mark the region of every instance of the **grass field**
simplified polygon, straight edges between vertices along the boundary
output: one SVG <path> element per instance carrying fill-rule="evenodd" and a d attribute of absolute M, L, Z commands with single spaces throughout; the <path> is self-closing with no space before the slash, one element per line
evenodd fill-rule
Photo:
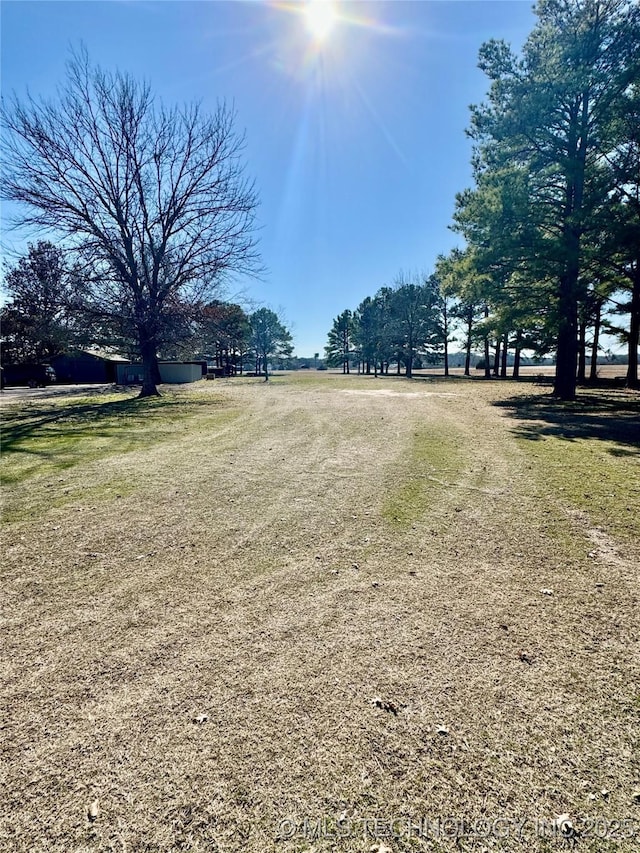
<path fill-rule="evenodd" d="M 3 407 L 3 700 L 1 851 L 196 851 L 200 853 L 354 851 L 559 850 L 567 846 L 554 821 L 568 813 L 579 835 L 577 850 L 633 852 L 640 848 L 640 398 L 623 390 L 585 390 L 574 404 L 553 403 L 548 386 L 421 377 L 410 381 L 310 373 L 259 381 L 239 379 L 166 390 L 161 400 L 138 401 L 128 392 L 10 403 Z"/>

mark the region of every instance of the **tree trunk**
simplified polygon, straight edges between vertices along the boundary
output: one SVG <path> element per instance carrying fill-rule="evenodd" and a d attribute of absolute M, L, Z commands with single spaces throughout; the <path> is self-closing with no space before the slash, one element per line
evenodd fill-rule
<path fill-rule="evenodd" d="M 640 261 L 636 265 L 633 285 L 631 305 L 630 326 L 628 342 L 628 357 L 627 386 L 636 389 L 640 388 L 640 380 L 638 376 L 638 349 L 640 341 Z"/>
<path fill-rule="evenodd" d="M 557 341 L 556 366 L 556 373 L 554 387 L 554 395 L 563 400 L 575 400 L 576 392 L 577 344 L 577 301 L 575 297 L 575 287 L 577 280 L 573 273 L 563 276 L 560 288 L 559 313 L 559 327 Z"/>
<path fill-rule="evenodd" d="M 139 397 L 160 396 L 157 386 L 159 375 L 159 370 L 155 342 L 143 336 L 141 341 L 140 348 L 143 367 L 143 382 Z"/>
<path fill-rule="evenodd" d="M 522 333 L 520 329 L 516 333 L 514 349 L 514 358 L 513 371 L 512 375 L 514 379 L 519 378 L 520 363 L 522 343 Z"/>
<path fill-rule="evenodd" d="M 580 319 L 579 324 L 578 349 L 578 362 L 577 381 L 582 384 L 584 384 L 586 377 L 586 325 L 587 327 L 586 319 Z"/>
<path fill-rule="evenodd" d="M 464 376 L 470 376 L 470 362 L 471 356 L 472 336 L 473 314 L 472 310 L 470 308 L 467 318 L 467 325 L 466 348 L 465 361 Z"/>
<path fill-rule="evenodd" d="M 499 374 L 499 370 L 501 349 L 501 338 L 498 334 L 496 341 L 496 344 L 494 356 L 493 371 L 493 376 L 498 378 Z"/>
<path fill-rule="evenodd" d="M 599 346 L 599 337 L 601 325 L 601 320 L 602 302 L 599 300 L 596 305 L 596 310 L 594 324 L 593 339 L 591 353 L 590 374 L 589 378 L 591 382 L 595 382 L 597 378 L 597 358 Z"/>
<path fill-rule="evenodd" d="M 580 266 L 580 245 L 581 239 L 586 155 L 589 142 L 589 92 L 584 91 L 581 100 L 581 110 L 576 104 L 576 112 L 572 117 L 568 147 L 569 151 L 565 192 L 566 199 L 564 213 L 563 238 L 566 265 L 559 281 L 558 302 L 559 325 L 558 330 L 554 395 L 563 400 L 574 400 L 576 395 L 576 374 L 578 350 L 578 293 Z"/>
<path fill-rule="evenodd" d="M 444 373 L 445 377 L 449 377 L 449 368 L 448 345 L 448 324 L 447 301 L 446 296 L 444 299 L 443 311 L 444 329 Z"/>
<path fill-rule="evenodd" d="M 413 355 L 410 351 L 406 361 L 406 366 L 405 373 L 407 378 L 412 378 L 413 359 Z"/>
<path fill-rule="evenodd" d="M 500 374 L 501 378 L 507 378 L 507 370 L 508 348 L 508 333 L 505 333 L 503 343 L 501 361 L 501 365 Z"/>
<path fill-rule="evenodd" d="M 484 335 L 484 379 L 491 379 L 490 356 L 490 349 L 488 333 Z M 484 309 L 484 316 L 486 320 L 489 315 L 489 310 L 488 305 L 485 304 Z"/>

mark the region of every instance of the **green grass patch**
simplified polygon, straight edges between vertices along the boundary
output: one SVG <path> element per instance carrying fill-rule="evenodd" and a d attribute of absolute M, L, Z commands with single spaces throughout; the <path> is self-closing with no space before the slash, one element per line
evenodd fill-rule
<path fill-rule="evenodd" d="M 409 448 L 394 470 L 393 481 L 389 486 L 382 510 L 382 517 L 394 526 L 405 527 L 417 520 L 423 518 L 435 500 L 441 500 L 437 495 L 444 489 L 443 482 L 456 477 L 462 465 L 463 456 L 461 440 L 453 431 L 430 427 L 415 431 Z"/>
<path fill-rule="evenodd" d="M 557 436 L 546 436 L 534 444 L 521 440 L 520 444 L 528 453 L 535 465 L 541 491 L 551 497 L 558 499 L 587 514 L 592 523 L 603 527 L 609 534 L 618 539 L 637 543 L 640 539 L 640 456 L 618 452 L 620 448 L 613 442 L 594 442 L 587 439 L 568 440 Z"/>
<path fill-rule="evenodd" d="M 637 394 L 589 391 L 580 393 L 575 402 L 565 403 L 552 400 L 547 394 L 508 400 L 499 404 L 510 408 L 516 420 L 514 430 L 520 447 L 526 452 L 534 467 L 541 499 L 558 500 L 587 514 L 592 524 L 602 526 L 609 534 L 622 541 L 637 543 L 640 538 L 640 399 Z"/>
<path fill-rule="evenodd" d="M 123 470 L 122 458 L 134 452 L 147 451 L 171 441 L 182 441 L 192 421 L 198 417 L 198 428 L 212 433 L 239 415 L 237 411 L 223 404 L 221 396 L 208 392 L 188 393 L 178 390 L 166 393 L 162 397 L 140 399 L 120 394 L 103 395 L 99 398 L 78 398 L 7 408 L 3 420 L 0 478 L 3 494 L 3 515 L 6 520 L 14 520 L 81 500 L 85 502 L 126 496 L 136 489 L 136 471 Z"/>

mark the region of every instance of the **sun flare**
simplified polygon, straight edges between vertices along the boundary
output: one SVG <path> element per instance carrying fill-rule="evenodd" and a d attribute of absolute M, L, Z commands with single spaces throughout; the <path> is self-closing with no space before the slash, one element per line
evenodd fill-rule
<path fill-rule="evenodd" d="M 336 11 L 334 2 L 331 0 L 308 0 L 305 11 L 306 25 L 309 32 L 317 42 L 322 42 L 326 40 L 335 26 L 338 17 Z"/>

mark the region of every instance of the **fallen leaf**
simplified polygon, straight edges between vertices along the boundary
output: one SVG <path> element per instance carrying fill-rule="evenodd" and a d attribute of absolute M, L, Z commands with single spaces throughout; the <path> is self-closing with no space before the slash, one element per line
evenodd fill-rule
<path fill-rule="evenodd" d="M 519 659 L 524 662 L 532 666 L 533 660 L 529 654 L 524 651 L 520 651 L 519 655 Z"/>
<path fill-rule="evenodd" d="M 449 729 L 441 724 L 436 730 L 439 735 L 446 736 L 449 734 Z"/>
<path fill-rule="evenodd" d="M 397 716 L 399 709 L 397 705 L 392 702 L 383 700 L 377 697 L 372 700 L 372 702 L 375 706 L 386 712 L 392 713 Z"/>
<path fill-rule="evenodd" d="M 198 715 L 194 718 L 194 722 L 198 724 L 202 724 L 204 723 L 209 719 L 208 714 L 204 713 Z"/>
<path fill-rule="evenodd" d="M 99 799 L 94 799 L 89 805 L 87 811 L 87 816 L 89 821 L 92 822 L 98 818 L 99 814 Z"/>
<path fill-rule="evenodd" d="M 549 588 L 543 588 L 539 591 L 544 595 L 552 596 L 554 593 L 553 589 Z"/>

